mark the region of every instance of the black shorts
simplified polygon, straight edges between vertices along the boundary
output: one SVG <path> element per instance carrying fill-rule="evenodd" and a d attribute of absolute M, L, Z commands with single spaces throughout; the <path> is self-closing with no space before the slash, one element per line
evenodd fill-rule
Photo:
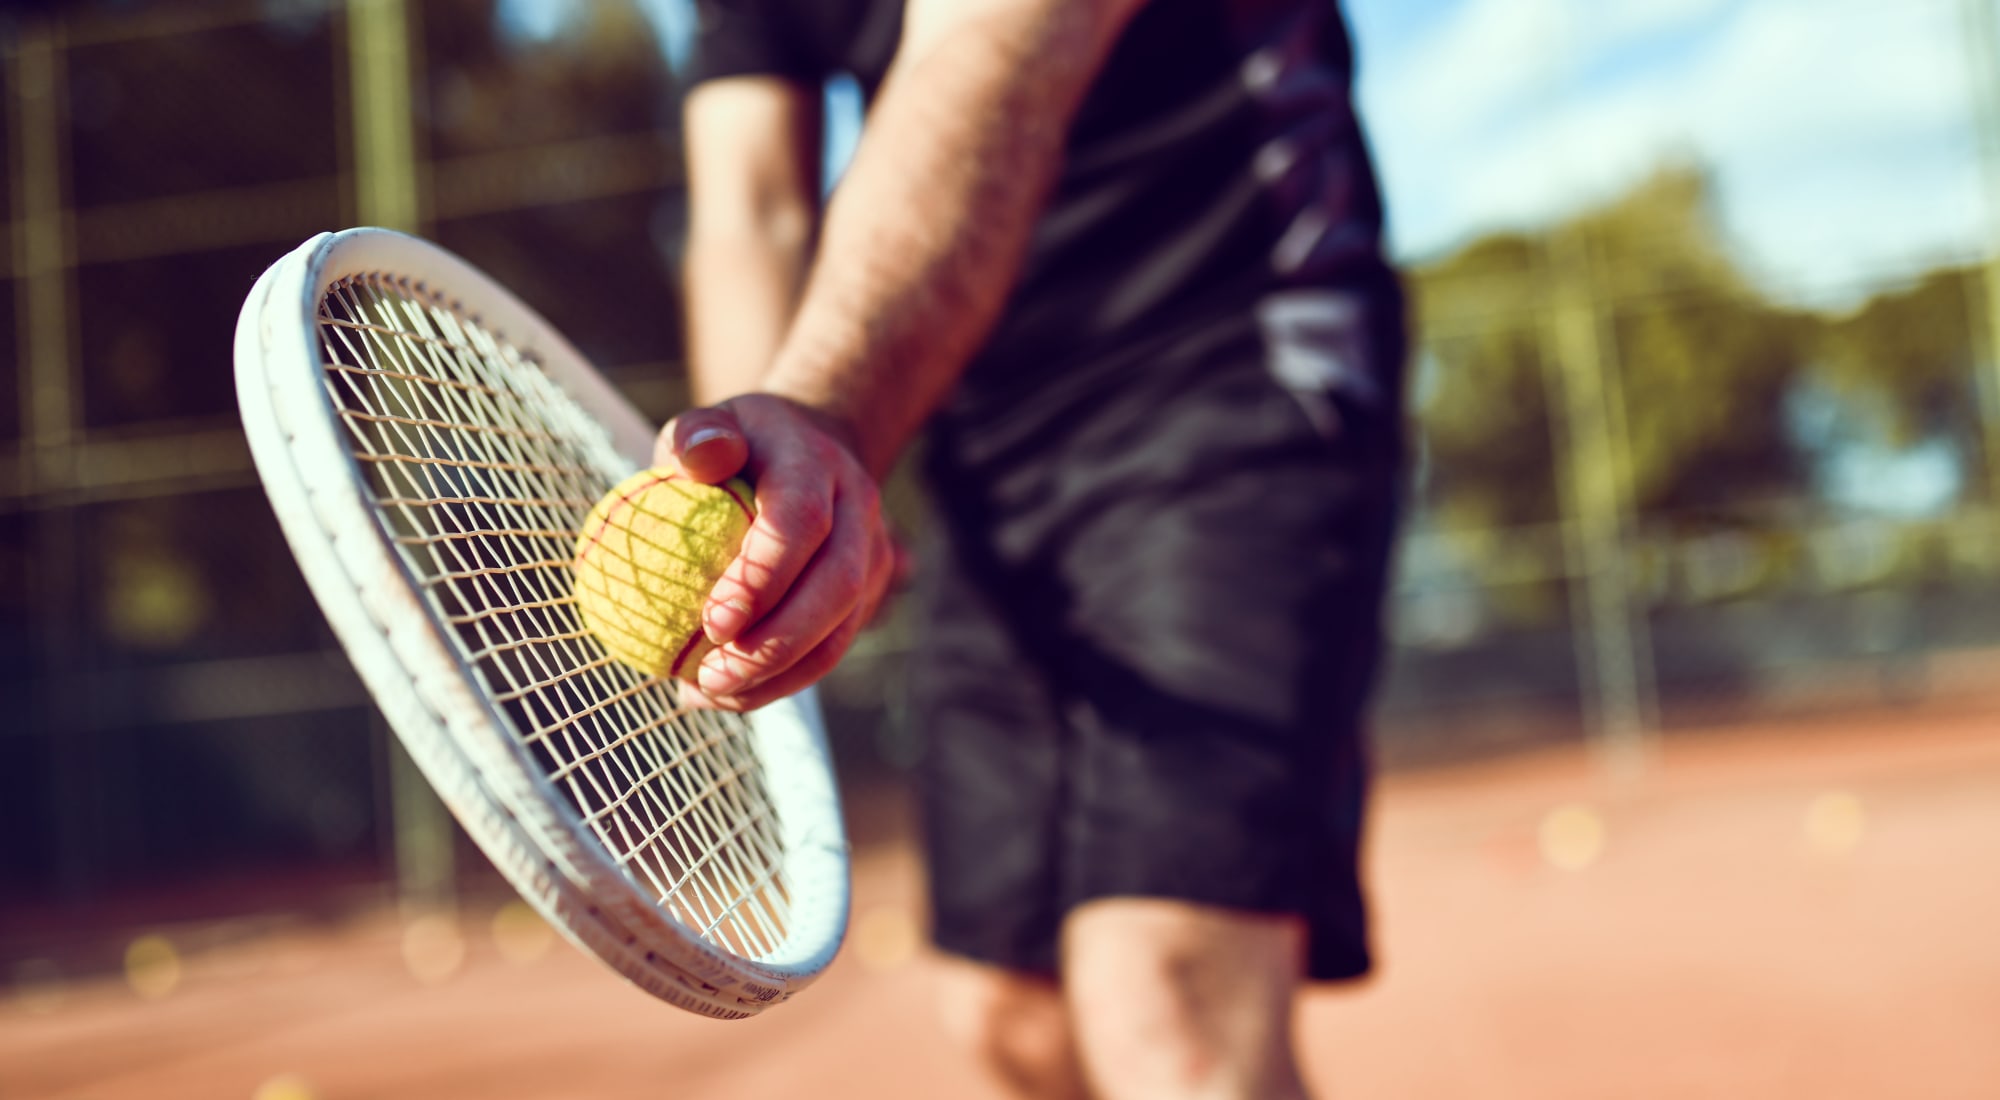
<path fill-rule="evenodd" d="M 1163 898 L 1304 917 L 1310 928 L 1308 976 L 1325 980 L 1357 977 L 1371 966 L 1358 862 L 1369 770 L 1362 718 L 1381 650 L 1381 612 L 1401 483 L 1400 314 L 1374 317 L 1384 335 L 1320 349 L 1331 356 L 1366 351 L 1374 384 L 1303 392 L 1278 384 L 1270 336 L 1249 320 L 1133 350 L 1127 361 L 1094 364 L 1031 396 L 966 393 L 934 424 L 928 468 L 941 530 L 925 562 L 921 639 L 910 670 L 913 718 L 926 743 L 920 772 L 934 939 L 943 950 L 1019 971 L 1054 973 L 1061 919 L 1074 906 L 1103 897 Z"/>

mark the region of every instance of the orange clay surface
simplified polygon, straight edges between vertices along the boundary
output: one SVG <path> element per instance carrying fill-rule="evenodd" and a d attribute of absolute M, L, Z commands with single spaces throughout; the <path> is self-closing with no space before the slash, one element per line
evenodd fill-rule
<path fill-rule="evenodd" d="M 1367 986 L 1310 995 L 1300 1027 L 1311 1080 L 1330 1098 L 1987 1098 L 2000 1096 L 2000 713 L 1985 709 L 1683 734 L 1668 739 L 1646 777 L 1622 786 L 1603 779 L 1580 750 L 1562 749 L 1387 778 L 1376 810 L 1372 873 L 1380 919 L 1381 973 Z M 893 838 L 859 852 L 855 936 L 822 983 L 764 1018 L 726 1025 L 677 1014 L 630 989 L 564 944 L 493 933 L 497 895 L 467 900 L 451 932 L 407 938 L 393 910 L 378 907 L 334 922 L 278 921 L 257 934 L 220 938 L 183 925 L 159 930 L 184 944 L 177 974 L 153 968 L 146 1000 L 118 973 L 14 987 L 0 1003 L 0 1097 L 290 1100 L 384 1098 L 995 1097 L 941 1041 L 929 1007 L 923 954 L 913 949 L 918 891 L 912 854 Z M 888 796 L 859 811 L 897 822 L 901 804 Z"/>

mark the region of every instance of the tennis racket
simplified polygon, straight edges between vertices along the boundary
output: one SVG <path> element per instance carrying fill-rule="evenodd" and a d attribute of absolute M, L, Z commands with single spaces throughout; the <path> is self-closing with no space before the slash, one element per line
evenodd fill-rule
<path fill-rule="evenodd" d="M 819 713 L 809 692 L 745 716 L 681 708 L 675 685 L 615 662 L 582 625 L 572 590 L 571 549 L 589 508 L 609 488 L 649 461 L 654 431 L 540 316 L 461 259 L 425 241 L 381 229 L 358 229 L 315 237 L 276 263 L 257 281 L 238 319 L 235 354 L 239 402 L 256 467 L 309 585 L 368 689 L 422 772 L 480 848 L 554 927 L 638 986 L 679 1007 L 714 1018 L 747 1018 L 799 991 L 830 963 L 844 932 L 848 903 L 846 844 Z"/>

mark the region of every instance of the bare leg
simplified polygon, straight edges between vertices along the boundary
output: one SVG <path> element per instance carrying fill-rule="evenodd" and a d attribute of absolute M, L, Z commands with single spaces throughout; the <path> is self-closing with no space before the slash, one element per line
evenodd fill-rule
<path fill-rule="evenodd" d="M 1059 986 L 1053 980 L 947 957 L 937 965 L 941 1021 L 948 1035 L 969 1052 L 992 1078 L 1022 1100 L 1085 1100 L 1088 1096 L 1071 1032 L 1069 1012 Z"/>
<path fill-rule="evenodd" d="M 1100 1100 L 1307 1100 L 1291 1042 L 1294 997 L 1302 972 L 1304 929 L 1297 919 L 1151 899 L 1107 899 L 1083 905 L 1068 916 L 1063 929 L 1064 989 L 1086 1073 Z"/>

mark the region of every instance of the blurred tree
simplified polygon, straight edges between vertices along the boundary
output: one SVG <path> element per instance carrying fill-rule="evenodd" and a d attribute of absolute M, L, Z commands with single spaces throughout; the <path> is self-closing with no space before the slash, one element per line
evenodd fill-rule
<path fill-rule="evenodd" d="M 1890 442 L 1905 446 L 1939 434 L 1976 439 L 1978 411 L 1968 304 L 1979 294 L 1978 273 L 1964 268 L 1944 268 L 1926 274 L 1912 287 L 1877 296 L 1850 314 L 1826 322 L 1818 332 L 1817 350 L 1826 382 L 1851 401 L 1877 410 Z"/>
<path fill-rule="evenodd" d="M 1484 238 L 1442 262 L 1412 272 L 1424 351 L 1417 411 L 1425 431 L 1428 475 L 1426 489 L 1435 525 L 1460 533 L 1557 519 L 1559 511 L 1542 337 L 1538 326 L 1544 276 L 1539 245 L 1530 238 L 1506 235 Z"/>
<path fill-rule="evenodd" d="M 1807 362 L 1812 318 L 1777 306 L 1752 286 L 1733 265 L 1714 217 L 1707 176 L 1695 167 L 1675 166 L 1663 170 L 1620 199 L 1579 219 L 1592 251 L 1593 271 L 1605 289 L 1618 380 L 1623 388 L 1627 418 L 1630 484 L 1624 493 L 1642 522 L 1737 522 L 1772 502 L 1801 493 L 1807 482 L 1783 430 L 1785 395 Z"/>
<path fill-rule="evenodd" d="M 1706 176 L 1692 168 L 1672 166 L 1606 206 L 1583 213 L 1550 233 L 1582 232 L 1606 341 L 1607 368 L 1624 390 L 1629 452 L 1621 494 L 1643 519 L 1721 516 L 1759 506 L 1804 484 L 1797 460 L 1782 430 L 1785 394 L 1808 359 L 1814 318 L 1776 306 L 1750 286 L 1730 262 L 1711 213 Z M 1437 374 L 1420 409 L 1432 464 L 1431 496 L 1443 527 L 1453 529 L 1551 520 L 1557 516 L 1555 452 L 1551 442 L 1546 321 L 1553 273 L 1545 239 L 1503 235 L 1482 239 L 1444 261 L 1413 271 L 1427 350 Z"/>
<path fill-rule="evenodd" d="M 1641 520 L 1672 523 L 1744 522 L 1806 491 L 1802 462 L 1783 430 L 1786 396 L 1804 366 L 1802 351 L 1811 326 L 1807 318 L 1698 284 L 1667 308 L 1619 309 L 1616 321 L 1628 413 L 1632 501 Z"/>
<path fill-rule="evenodd" d="M 1623 397 L 1625 433 L 1614 441 L 1616 493 L 1638 522 L 1638 542 L 1626 551 L 1679 572 L 1707 535 L 1752 535 L 1762 562 L 1752 588 L 1786 584 L 1803 540 L 1828 521 L 1854 511 L 1931 521 L 1952 507 L 1983 448 L 1972 308 L 1980 299 L 1976 272 L 1962 268 L 1938 269 L 1836 316 L 1775 303 L 1736 268 L 1714 215 L 1707 176 L 1696 168 L 1673 165 L 1607 204 L 1577 215 L 1539 235 L 1493 234 L 1412 273 L 1422 334 L 1417 411 L 1427 439 L 1426 524 L 1446 537 L 1463 571 L 1482 578 L 1540 575 L 1541 580 L 1487 594 L 1494 611 L 1519 622 L 1538 619 L 1555 606 L 1560 543 L 1532 536 L 1532 526 L 1559 519 L 1564 406 L 1551 320 L 1560 280 L 1586 280 L 1598 319 L 1601 363 Z M 1925 556 L 1905 553 L 1896 559 L 1921 573 Z M 1584 248 L 1560 253 L 1551 242 L 1581 238 Z M 1550 568 L 1524 569 L 1522 555 L 1540 556 Z M 1664 595 L 1662 573 L 1644 585 Z"/>

